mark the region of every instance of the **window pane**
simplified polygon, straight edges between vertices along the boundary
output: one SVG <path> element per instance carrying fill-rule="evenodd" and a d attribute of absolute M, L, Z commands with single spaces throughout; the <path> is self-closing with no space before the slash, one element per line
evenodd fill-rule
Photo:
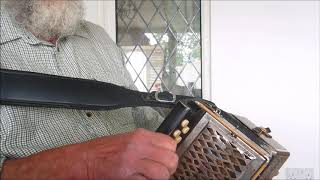
<path fill-rule="evenodd" d="M 117 43 L 123 50 L 126 60 L 126 65 L 138 89 L 146 92 L 162 90 L 171 92 L 175 94 L 186 95 L 201 97 L 201 37 L 200 0 L 117 0 Z"/>

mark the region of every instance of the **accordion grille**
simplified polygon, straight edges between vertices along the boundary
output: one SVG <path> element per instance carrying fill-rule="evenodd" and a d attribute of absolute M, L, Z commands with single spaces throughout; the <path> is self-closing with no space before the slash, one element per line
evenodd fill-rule
<path fill-rule="evenodd" d="M 179 165 L 176 172 L 171 179 L 199 179 L 203 180 L 208 179 L 239 179 L 246 169 L 248 164 L 250 163 L 251 159 L 240 151 L 234 144 L 230 142 L 217 131 L 214 129 L 217 129 L 209 124 L 200 134 L 191 145 L 180 158 Z"/>

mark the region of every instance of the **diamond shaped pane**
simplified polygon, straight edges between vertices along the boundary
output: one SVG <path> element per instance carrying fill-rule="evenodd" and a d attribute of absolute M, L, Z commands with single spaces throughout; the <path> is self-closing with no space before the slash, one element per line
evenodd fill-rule
<path fill-rule="evenodd" d="M 163 2 L 164 1 L 156 0 L 152 0 L 153 4 L 158 8 Z"/>
<path fill-rule="evenodd" d="M 131 1 L 132 3 L 133 4 L 134 4 L 137 9 L 140 7 L 144 0 L 128 0 L 126 1 Z"/>
<path fill-rule="evenodd" d="M 201 18 L 200 14 L 201 15 L 200 11 L 199 11 L 192 20 L 191 24 L 190 25 L 191 28 L 193 32 L 199 33 L 200 35 L 201 28 L 200 21 L 201 23 Z"/>
<path fill-rule="evenodd" d="M 163 89 L 161 85 L 162 81 L 160 78 L 158 79 L 157 79 L 152 87 L 153 88 L 149 90 L 152 92 L 153 91 L 163 91 Z"/>
<path fill-rule="evenodd" d="M 180 6 L 180 11 L 181 13 L 187 21 L 189 23 L 190 23 L 197 13 L 199 10 L 200 12 L 200 7 L 198 7 L 198 5 L 192 0 L 188 0 L 186 1 L 182 1 L 181 5 Z"/>
<path fill-rule="evenodd" d="M 137 79 L 138 75 L 134 68 L 133 67 L 129 61 L 127 64 L 126 62 L 126 67 L 131 76 L 133 80 Z"/>
<path fill-rule="evenodd" d="M 163 65 L 164 67 L 164 62 L 163 58 L 164 56 L 164 52 L 163 52 L 161 47 L 158 44 L 153 51 L 152 55 L 150 56 L 148 60 L 153 67 L 157 74 L 160 74 L 162 71 Z"/>
<path fill-rule="evenodd" d="M 167 22 L 171 22 L 170 21 L 175 15 L 179 9 L 179 8 L 176 1 L 172 0 L 167 0 L 163 1 L 163 2 L 160 7 L 160 14 L 164 17 Z"/>
<path fill-rule="evenodd" d="M 129 59 L 129 63 L 130 62 L 132 66 L 141 78 L 141 76 L 146 72 L 142 72 L 144 67 L 145 66 L 147 62 L 147 58 L 146 57 L 139 46 L 133 51 L 133 52 L 130 57 Z"/>
<path fill-rule="evenodd" d="M 163 37 L 160 42 L 161 42 L 160 45 L 163 50 L 164 54 L 164 60 L 167 61 L 167 60 L 175 57 L 176 55 L 176 51 L 178 43 L 178 41 L 177 41 L 174 33 L 169 29 L 168 30 L 168 31 Z"/>
<path fill-rule="evenodd" d="M 192 90 L 190 90 L 190 85 L 185 83 L 180 77 L 178 77 L 176 83 L 176 85 L 172 88 L 171 92 L 175 93 L 176 94 L 183 94 L 189 96 L 194 96 L 192 92 Z"/>
<path fill-rule="evenodd" d="M 150 24 L 149 22 L 149 27 L 150 31 L 154 33 L 158 41 L 159 40 L 160 40 L 167 28 L 167 26 L 166 22 L 159 13 L 158 11 L 153 17 L 151 20 Z"/>
<path fill-rule="evenodd" d="M 155 48 L 155 45 L 144 45 L 139 47 L 141 48 L 141 49 L 147 59 L 149 59 L 149 58 L 153 52 Z"/>
<path fill-rule="evenodd" d="M 141 5 L 139 9 L 139 12 L 140 14 L 147 24 L 149 24 L 151 19 L 155 13 L 156 12 L 156 8 L 152 1 L 150 1 L 144 0 Z"/>
<path fill-rule="evenodd" d="M 200 1 L 202 0 L 193 0 L 193 1 L 200 10 L 200 4 L 201 6 Z"/>
<path fill-rule="evenodd" d="M 161 87 L 161 81 L 159 79 L 159 75 L 155 70 L 153 66 L 150 62 L 147 62 L 143 69 L 142 73 L 139 75 L 144 78 L 144 82 L 148 90 L 152 89 L 155 90 L 159 90 L 157 89 Z M 159 81 L 155 82 L 155 80 L 156 79 Z"/>
<path fill-rule="evenodd" d="M 172 21 L 170 25 L 171 28 L 173 32 L 178 33 L 182 33 L 186 31 L 188 24 L 181 13 L 179 12 L 178 12 Z"/>
<path fill-rule="evenodd" d="M 153 52 L 154 52 L 157 45 L 157 41 L 155 37 L 152 33 L 147 30 L 148 31 L 144 33 L 144 35 L 146 38 L 147 39 L 143 42 L 142 43 L 141 41 L 139 45 L 146 57 L 149 58 Z"/>
<path fill-rule="evenodd" d="M 118 27 L 122 27 L 120 28 L 118 28 L 117 39 L 120 40 L 122 39 L 122 35 L 123 37 L 126 33 L 125 30 L 126 32 L 125 26 L 126 28 L 126 25 L 124 21 L 123 22 L 122 18 L 118 17 L 117 18 Z"/>
<path fill-rule="evenodd" d="M 147 92 L 148 91 L 146 86 L 142 80 L 141 79 L 137 79 L 134 83 L 134 84 L 138 89 L 139 91 L 143 92 Z"/>
<path fill-rule="evenodd" d="M 181 81 L 184 81 L 182 82 L 176 82 L 181 85 L 183 84 L 181 83 L 187 84 L 189 87 L 190 88 L 192 87 L 194 82 L 196 82 L 198 78 L 201 75 L 198 72 L 192 64 L 191 61 L 190 63 L 186 63 L 186 65 L 183 70 L 181 74 L 180 73 Z"/>
<path fill-rule="evenodd" d="M 134 17 L 136 13 L 136 11 L 134 5 L 133 5 L 131 0 L 117 0 L 117 17 L 121 17 L 127 26 Z"/>
<path fill-rule="evenodd" d="M 201 35 L 200 0 L 117 0 L 117 42 L 124 52 L 126 59 L 126 66 L 131 75 L 134 80 L 134 85 L 141 91 L 155 91 L 164 90 L 183 95 L 201 96 Z"/>
<path fill-rule="evenodd" d="M 174 70 L 171 71 L 167 69 L 162 72 L 162 86 L 163 90 L 172 92 L 172 91 L 175 87 L 176 86 L 177 74 Z"/>

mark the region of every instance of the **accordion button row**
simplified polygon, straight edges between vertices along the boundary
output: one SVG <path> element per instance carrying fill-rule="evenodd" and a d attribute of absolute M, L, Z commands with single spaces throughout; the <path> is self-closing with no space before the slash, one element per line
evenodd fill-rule
<path fill-rule="evenodd" d="M 184 135 L 188 133 L 190 131 L 190 127 L 188 127 L 189 123 L 189 120 L 186 119 L 182 121 L 181 124 L 180 123 L 182 129 L 181 130 L 179 129 L 175 130 L 172 134 L 173 137 L 176 142 L 179 143 L 183 140 L 182 139 L 181 135 L 184 134 Z"/>

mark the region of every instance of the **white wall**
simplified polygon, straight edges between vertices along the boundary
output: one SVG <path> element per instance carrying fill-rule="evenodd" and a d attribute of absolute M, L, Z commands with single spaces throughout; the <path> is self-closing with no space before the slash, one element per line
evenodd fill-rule
<path fill-rule="evenodd" d="M 319 1 L 212 1 L 212 27 L 211 31 L 212 39 L 212 93 L 214 102 L 219 106 L 231 112 L 243 115 L 254 121 L 258 125 L 263 125 L 272 129 L 272 135 L 291 152 L 291 156 L 277 178 L 286 178 L 286 168 L 312 168 L 314 172 L 314 178 L 319 179 L 319 141 L 319 43 L 320 39 L 319 34 L 319 24 L 320 18 Z"/>

